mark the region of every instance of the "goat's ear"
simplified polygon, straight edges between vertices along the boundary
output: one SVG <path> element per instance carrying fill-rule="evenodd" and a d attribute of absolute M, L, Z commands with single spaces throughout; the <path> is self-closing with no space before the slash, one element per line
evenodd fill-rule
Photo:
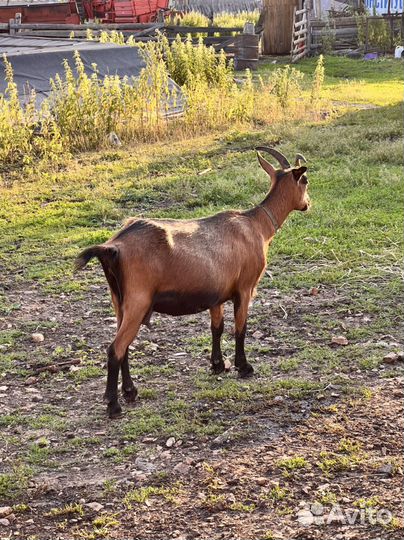
<path fill-rule="evenodd" d="M 294 177 L 297 182 L 301 177 L 307 171 L 307 167 L 303 166 L 298 168 L 293 168 L 292 171 Z"/>
<path fill-rule="evenodd" d="M 261 155 L 259 151 L 257 151 L 257 155 L 259 162 L 261 166 L 268 175 L 270 176 L 272 185 L 275 183 L 276 179 L 276 169 Z"/>

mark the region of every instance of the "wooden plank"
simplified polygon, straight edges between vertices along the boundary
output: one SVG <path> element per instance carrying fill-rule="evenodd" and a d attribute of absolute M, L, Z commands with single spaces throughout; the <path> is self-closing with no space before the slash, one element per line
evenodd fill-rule
<path fill-rule="evenodd" d="M 300 0 L 264 0 L 263 49 L 263 54 L 290 54 L 294 19 L 293 14 L 295 8 L 299 10 L 300 4 Z"/>
<path fill-rule="evenodd" d="M 293 63 L 297 62 L 299 59 L 304 57 L 305 55 L 306 57 L 307 52 L 305 49 L 303 52 L 293 57 L 292 62 Z"/>
<path fill-rule="evenodd" d="M 298 39 L 293 41 L 293 45 L 295 46 L 306 41 L 306 37 L 302 37 Z"/>
<path fill-rule="evenodd" d="M 139 23 L 106 24 L 89 23 L 84 25 L 78 24 L 65 24 L 55 23 L 51 24 L 45 23 L 23 23 L 17 26 L 14 22 L 11 26 L 16 29 L 21 30 L 25 29 L 30 30 L 59 30 L 74 31 L 91 29 L 94 30 L 144 30 L 150 27 L 157 23 L 150 23 L 149 24 Z M 159 23 L 162 28 L 165 24 Z"/>
<path fill-rule="evenodd" d="M 307 21 L 306 20 L 302 20 L 302 21 L 295 22 L 294 26 L 296 27 L 300 27 L 304 25 L 304 23 L 305 25 Z"/>
<path fill-rule="evenodd" d="M 294 34 L 295 37 L 299 37 L 299 36 L 307 34 L 308 31 L 307 28 L 304 28 L 298 31 L 295 31 Z"/>
<path fill-rule="evenodd" d="M 220 33 L 229 33 L 236 32 L 243 33 L 243 27 L 216 27 L 212 26 L 206 27 L 181 26 L 174 25 L 165 25 L 164 30 L 181 34 L 192 33 L 205 33 L 209 34 Z"/>
<path fill-rule="evenodd" d="M 293 62 L 293 56 L 294 42 L 294 32 L 296 25 L 296 7 L 294 7 L 293 14 L 293 24 L 292 29 L 291 48 L 291 58 Z"/>
<path fill-rule="evenodd" d="M 305 47 L 301 47 L 294 49 L 292 54 L 292 58 L 293 58 L 297 55 L 302 54 L 300 53 L 305 52 L 307 55 L 308 49 Z"/>
<path fill-rule="evenodd" d="M 163 23 L 151 23 L 147 24 L 141 23 L 103 24 L 89 23 L 84 25 L 74 24 L 64 24 L 28 23 L 16 24 L 14 21 L 10 22 L 10 30 L 45 30 L 54 31 L 58 30 L 69 31 L 86 31 L 87 29 L 103 31 L 115 30 L 120 31 L 131 30 L 136 31 L 152 29 L 160 29 L 181 34 L 194 33 L 202 33 L 211 34 L 220 33 L 229 34 L 233 32 L 243 33 L 243 27 L 215 27 L 211 26 L 207 27 L 180 26 L 176 25 L 166 25 Z"/>

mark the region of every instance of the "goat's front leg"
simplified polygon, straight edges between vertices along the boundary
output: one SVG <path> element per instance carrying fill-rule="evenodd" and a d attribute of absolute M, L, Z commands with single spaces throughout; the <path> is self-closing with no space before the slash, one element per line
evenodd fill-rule
<path fill-rule="evenodd" d="M 223 333 L 224 327 L 224 319 L 223 315 L 224 311 L 224 304 L 220 304 L 210 309 L 211 325 L 212 341 L 211 364 L 211 369 L 214 374 L 220 374 L 225 370 L 225 366 L 223 360 L 221 348 L 221 337 Z"/>
<path fill-rule="evenodd" d="M 234 300 L 235 330 L 235 366 L 238 371 L 239 377 L 244 378 L 251 376 L 254 371 L 252 366 L 247 361 L 245 353 L 244 346 L 246 331 L 246 326 L 249 304 L 251 297 L 249 294 L 240 294 Z"/>

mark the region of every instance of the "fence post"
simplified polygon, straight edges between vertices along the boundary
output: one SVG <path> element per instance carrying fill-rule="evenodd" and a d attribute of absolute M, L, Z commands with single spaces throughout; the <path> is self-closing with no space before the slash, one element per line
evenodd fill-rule
<path fill-rule="evenodd" d="M 246 22 L 244 26 L 243 33 L 244 34 L 255 34 L 255 27 L 254 23 L 248 22 Z"/>
<path fill-rule="evenodd" d="M 312 39 L 311 32 L 311 20 L 310 16 L 311 12 L 311 9 L 307 9 L 307 15 L 306 13 L 307 19 L 307 54 L 310 54 L 311 50 Z"/>
<path fill-rule="evenodd" d="M 291 43 L 291 60 L 293 63 L 293 52 L 294 48 L 295 30 L 296 12 L 296 7 L 294 7 L 293 14 L 292 30 Z"/>
<path fill-rule="evenodd" d="M 366 17 L 366 21 L 365 38 L 365 48 L 364 53 L 366 54 L 368 49 L 369 33 L 369 19 L 370 18 Z"/>

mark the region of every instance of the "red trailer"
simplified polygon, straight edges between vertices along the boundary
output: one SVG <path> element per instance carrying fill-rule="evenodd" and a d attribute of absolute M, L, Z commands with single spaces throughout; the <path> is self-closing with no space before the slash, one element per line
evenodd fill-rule
<path fill-rule="evenodd" d="M 21 21 L 24 23 L 35 23 L 44 22 L 49 23 L 80 24 L 80 18 L 77 5 L 76 0 L 35 0 L 35 3 L 31 0 L 0 0 L 0 22 L 4 22 L 8 23 L 10 19 L 14 19 L 17 13 L 21 13 Z"/>
<path fill-rule="evenodd" d="M 96 18 L 105 23 L 134 23 L 138 22 L 142 23 L 153 22 L 156 20 L 159 11 L 168 9 L 169 0 L 84 0 L 83 5 L 88 19 L 92 19 Z"/>
<path fill-rule="evenodd" d="M 7 22 L 20 12 L 22 23 L 49 23 L 80 24 L 82 18 L 97 19 L 104 23 L 140 23 L 154 22 L 160 10 L 168 10 L 169 0 L 42 0 L 0 0 L 0 22 Z"/>

